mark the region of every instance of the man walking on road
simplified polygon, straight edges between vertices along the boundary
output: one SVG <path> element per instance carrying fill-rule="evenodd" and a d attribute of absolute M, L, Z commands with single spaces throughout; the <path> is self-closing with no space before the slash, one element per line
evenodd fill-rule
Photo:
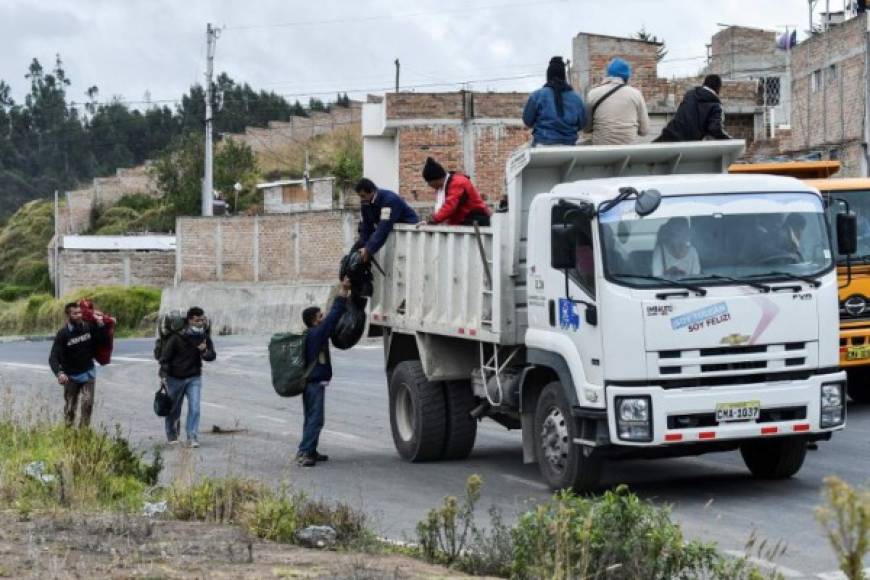
<path fill-rule="evenodd" d="M 185 426 L 188 444 L 193 448 L 199 448 L 198 433 L 200 410 L 202 361 L 210 362 L 215 360 L 216 354 L 212 341 L 206 330 L 206 322 L 203 309 L 193 306 L 187 313 L 185 327 L 179 332 L 171 335 L 162 349 L 160 359 L 160 375 L 166 382 L 168 393 L 173 402 L 172 410 L 165 420 L 165 428 L 168 441 L 171 445 L 178 442 L 181 412 L 184 399 L 187 398 L 188 410 Z"/>
<path fill-rule="evenodd" d="M 325 389 L 333 377 L 329 349 L 329 339 L 338 321 L 345 311 L 351 286 L 349 278 L 342 281 L 339 293 L 335 298 L 329 313 L 325 318 L 319 307 L 310 307 L 305 309 L 302 314 L 303 321 L 308 330 L 305 338 L 306 365 L 316 361 L 307 379 L 307 383 L 303 395 L 303 406 L 304 414 L 303 433 L 296 457 L 298 463 L 305 467 L 314 467 L 318 461 L 328 461 L 328 456 L 320 454 L 317 450 L 320 434 L 324 424 L 325 406 Z"/>
<path fill-rule="evenodd" d="M 101 316 L 97 317 L 95 324 L 83 321 L 81 308 L 74 302 L 66 304 L 64 311 L 67 317 L 67 324 L 56 334 L 49 358 L 50 368 L 57 378 L 59 384 L 64 387 L 65 409 L 65 421 L 68 426 L 73 426 L 79 401 L 81 401 L 80 427 L 88 427 L 91 421 L 95 392 L 96 368 L 94 362 L 97 347 L 108 341 L 108 336 Z"/>

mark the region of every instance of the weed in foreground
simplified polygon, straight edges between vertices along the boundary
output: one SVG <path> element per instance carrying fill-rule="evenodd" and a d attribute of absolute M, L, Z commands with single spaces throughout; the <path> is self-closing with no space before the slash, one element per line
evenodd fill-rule
<path fill-rule="evenodd" d="M 857 490 L 837 477 L 827 477 L 825 481 L 824 497 L 826 503 L 817 509 L 817 519 L 825 527 L 829 542 L 837 557 L 840 569 L 849 580 L 864 580 L 865 576 L 863 563 L 864 557 L 870 550 L 870 490 Z"/>

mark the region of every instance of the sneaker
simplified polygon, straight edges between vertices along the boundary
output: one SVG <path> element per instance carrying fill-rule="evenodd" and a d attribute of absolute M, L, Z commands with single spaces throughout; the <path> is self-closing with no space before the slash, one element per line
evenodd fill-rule
<path fill-rule="evenodd" d="M 197 439 L 191 439 L 189 442 L 190 449 L 191 448 L 198 448 L 201 446 L 200 445 Z"/>
<path fill-rule="evenodd" d="M 318 462 L 325 462 L 329 460 L 329 456 L 327 455 L 320 454 L 319 452 L 315 452 L 314 455 L 314 459 Z"/>
<path fill-rule="evenodd" d="M 298 461 L 299 465 L 306 467 L 312 467 L 316 465 L 316 460 L 315 456 L 306 454 L 301 456 Z"/>
<path fill-rule="evenodd" d="M 169 441 L 168 439 L 167 445 L 172 446 L 176 446 L 179 444 L 179 440 L 177 439 L 170 439 Z"/>

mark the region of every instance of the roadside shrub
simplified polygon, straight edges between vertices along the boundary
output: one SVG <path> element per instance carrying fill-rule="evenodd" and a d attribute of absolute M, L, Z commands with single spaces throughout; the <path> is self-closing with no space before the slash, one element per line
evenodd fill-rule
<path fill-rule="evenodd" d="M 75 429 L 39 420 L 28 426 L 14 420 L 4 419 L 0 424 L 0 438 L 4 443 L 0 448 L 0 505 L 14 506 L 26 512 L 34 508 L 67 507 L 77 509 L 107 509 L 134 511 L 141 509 L 149 488 L 155 484 L 162 468 L 162 458 L 156 450 L 150 463 L 145 461 L 142 453 L 135 452 L 117 428 L 113 434 L 105 430 Z"/>
<path fill-rule="evenodd" d="M 156 207 L 160 204 L 160 200 L 147 194 L 141 193 L 135 193 L 123 196 L 115 203 L 114 207 L 128 208 L 140 213 L 147 211 Z"/>
<path fill-rule="evenodd" d="M 830 543 L 837 557 L 840 569 L 849 580 L 861 580 L 865 578 L 863 562 L 865 556 L 870 550 L 870 490 L 856 490 L 840 479 L 832 476 L 825 479 L 825 487 L 824 492 L 825 504 L 817 509 L 817 519 L 824 526 Z"/>
<path fill-rule="evenodd" d="M 34 292 L 34 288 L 27 286 L 18 285 L 14 284 L 0 283 L 0 301 L 11 302 L 23 297 L 30 295 Z"/>

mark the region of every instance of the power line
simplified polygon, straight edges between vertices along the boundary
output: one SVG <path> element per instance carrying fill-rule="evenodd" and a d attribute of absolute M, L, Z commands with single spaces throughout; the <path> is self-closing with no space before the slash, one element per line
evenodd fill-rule
<path fill-rule="evenodd" d="M 434 10 L 409 13 L 385 14 L 351 18 L 347 17 L 333 19 L 298 21 L 280 23 L 231 26 L 225 26 L 223 30 L 232 31 L 279 28 L 338 24 L 343 23 L 357 23 L 383 20 L 404 19 L 425 16 L 485 11 L 499 9 L 546 5 L 567 2 L 567 0 L 545 0 L 533 2 L 522 2 L 499 4 L 443 10 Z"/>

